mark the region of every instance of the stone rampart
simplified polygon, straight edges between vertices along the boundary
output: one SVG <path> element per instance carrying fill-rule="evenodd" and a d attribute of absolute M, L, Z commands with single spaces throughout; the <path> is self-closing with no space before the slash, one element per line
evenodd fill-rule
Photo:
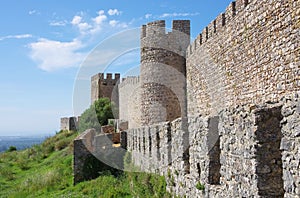
<path fill-rule="evenodd" d="M 187 86 L 188 114 L 195 115 L 200 113 L 214 115 L 220 110 L 230 106 L 242 104 L 262 104 L 268 101 L 277 101 L 282 97 L 289 93 L 300 90 L 299 56 L 300 52 L 299 35 L 300 5 L 299 1 L 238 0 L 229 5 L 224 13 L 221 14 L 205 28 L 188 48 L 187 53 Z"/>
<path fill-rule="evenodd" d="M 180 196 L 195 197 L 234 197 L 238 195 L 242 197 L 295 197 L 300 196 L 299 170 L 300 166 L 300 134 L 299 130 L 300 116 L 300 102 L 298 93 L 287 97 L 276 103 L 260 105 L 240 105 L 222 110 L 215 116 L 200 115 L 189 118 L 188 124 L 189 140 L 189 170 L 186 171 L 184 156 L 184 133 L 182 127 L 181 119 L 135 129 L 127 130 L 127 148 L 132 154 L 133 162 L 144 171 L 158 173 L 166 176 L 168 184 L 168 190 Z M 200 190 L 196 187 L 198 183 L 204 184 L 205 190 Z"/>

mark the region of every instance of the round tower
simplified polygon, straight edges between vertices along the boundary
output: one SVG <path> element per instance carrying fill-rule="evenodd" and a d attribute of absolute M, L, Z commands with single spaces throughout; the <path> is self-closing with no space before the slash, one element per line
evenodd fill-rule
<path fill-rule="evenodd" d="M 147 125 L 165 121 L 171 121 L 179 117 L 185 117 L 186 113 L 186 61 L 185 56 L 187 47 L 190 43 L 190 20 L 173 20 L 171 32 L 166 32 L 165 23 L 164 19 L 143 25 L 141 31 L 141 82 L 141 125 Z"/>

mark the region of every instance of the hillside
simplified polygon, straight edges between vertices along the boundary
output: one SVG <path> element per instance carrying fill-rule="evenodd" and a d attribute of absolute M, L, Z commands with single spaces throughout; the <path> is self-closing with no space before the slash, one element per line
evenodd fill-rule
<path fill-rule="evenodd" d="M 54 136 L 47 139 L 40 145 L 36 145 L 31 148 L 21 151 L 7 152 L 0 154 L 0 197 L 72 197 L 172 197 L 166 191 L 166 183 L 164 177 L 149 174 L 139 173 L 124 173 L 117 177 L 112 176 L 109 172 L 102 173 L 101 176 L 94 180 L 81 183 L 73 187 L 72 165 L 73 155 L 73 140 L 79 133 L 65 131 L 61 131 Z"/>

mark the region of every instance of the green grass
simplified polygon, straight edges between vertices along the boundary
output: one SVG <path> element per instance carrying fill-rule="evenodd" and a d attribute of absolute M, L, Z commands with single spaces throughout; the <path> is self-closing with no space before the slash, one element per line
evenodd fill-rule
<path fill-rule="evenodd" d="M 138 173 L 128 172 L 116 177 L 112 175 L 108 172 L 104 173 L 95 180 L 82 182 L 73 187 L 73 172 L 72 168 L 73 158 L 73 140 L 78 134 L 75 132 L 61 131 L 56 136 L 48 138 L 40 145 L 36 145 L 31 148 L 21 151 L 13 151 L 0 154 L 0 197 L 14 197 L 18 198 L 31 197 L 73 197 L 102 197 L 106 198 L 123 197 L 172 197 L 166 191 L 166 185 L 165 178 L 154 174 Z"/>

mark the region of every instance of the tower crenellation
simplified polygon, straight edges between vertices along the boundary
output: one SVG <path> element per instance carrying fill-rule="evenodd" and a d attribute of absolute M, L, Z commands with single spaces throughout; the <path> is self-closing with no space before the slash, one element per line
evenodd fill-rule
<path fill-rule="evenodd" d="M 91 77 L 91 102 L 92 104 L 98 99 L 102 97 L 106 97 L 110 99 L 112 99 L 113 92 L 115 88 L 119 83 L 120 79 L 120 74 L 118 73 L 114 74 L 114 79 L 112 73 L 107 73 L 105 78 L 105 74 L 103 73 L 99 73 Z"/>

